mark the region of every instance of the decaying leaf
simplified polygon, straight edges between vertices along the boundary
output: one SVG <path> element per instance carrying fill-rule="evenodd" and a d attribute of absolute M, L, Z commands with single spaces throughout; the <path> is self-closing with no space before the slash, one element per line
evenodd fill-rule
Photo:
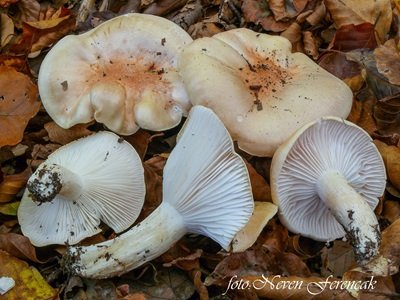
<path fill-rule="evenodd" d="M 398 201 L 385 200 L 383 204 L 383 209 L 382 216 L 387 219 L 391 223 L 395 222 L 396 220 L 400 218 L 400 202 Z"/>
<path fill-rule="evenodd" d="M 4 47 L 12 38 L 14 34 L 14 24 L 11 18 L 6 14 L 1 13 L 0 16 L 0 47 Z"/>
<path fill-rule="evenodd" d="M 395 146 L 390 146 L 378 140 L 373 140 L 378 149 L 381 154 L 384 161 L 389 181 L 400 191 L 400 148 Z"/>
<path fill-rule="evenodd" d="M 20 54 L 27 54 L 35 52 L 47 47 L 57 41 L 62 37 L 75 28 L 75 19 L 70 10 L 61 6 L 58 12 L 50 16 L 50 19 L 46 19 L 38 21 L 26 22 L 22 23 L 22 35 L 16 43 L 11 47 L 10 51 Z"/>
<path fill-rule="evenodd" d="M 256 240 L 263 229 L 268 222 L 277 212 L 278 208 L 275 204 L 267 202 L 263 202 L 255 201 L 254 206 L 254 210 L 252 215 L 250 219 L 244 228 L 239 231 L 234 237 L 232 241 L 232 252 L 239 252 L 244 251 L 253 245 Z"/>
<path fill-rule="evenodd" d="M 13 254 L 13 256 L 26 260 L 29 260 L 38 263 L 44 263 L 37 257 L 35 247 L 32 245 L 27 237 L 14 233 L 0 233 L 0 249 L 8 252 Z"/>
<path fill-rule="evenodd" d="M 257 172 L 252 165 L 245 160 L 244 160 L 246 164 L 248 172 L 249 172 L 250 181 L 251 183 L 253 196 L 255 201 L 259 201 L 272 202 L 271 194 L 271 190 L 269 185 L 263 177 L 259 174 Z"/>
<path fill-rule="evenodd" d="M 281 252 L 274 248 L 268 248 L 263 247 L 259 248 L 254 248 L 241 253 L 233 253 L 223 259 L 216 267 L 212 274 L 207 277 L 205 281 L 206 286 L 214 284 L 226 287 L 231 278 L 236 277 L 235 278 L 253 275 L 263 275 L 268 276 L 272 274 L 280 274 L 283 276 L 295 275 L 300 276 L 310 276 L 310 271 L 303 261 L 298 257 L 292 253 L 285 252 Z"/>
<path fill-rule="evenodd" d="M 36 268 L 30 266 L 25 262 L 11 255 L 4 251 L 0 250 L 0 257 L 1 275 L 13 278 L 16 284 L 2 299 L 25 299 L 46 300 L 55 299 L 58 293 L 57 290 L 53 289 L 43 278 Z"/>
<path fill-rule="evenodd" d="M 372 112 L 375 101 L 371 98 L 363 100 L 353 100 L 353 106 L 350 114 L 347 119 L 361 127 L 370 134 L 374 133 L 376 130 L 376 126 L 375 122 L 373 118 L 373 112 Z"/>
<path fill-rule="evenodd" d="M 28 168 L 22 172 L 18 174 L 10 175 L 5 176 L 3 180 L 1 181 L 0 182 L 0 203 L 8 202 L 13 200 L 15 199 L 15 195 L 19 193 L 25 186 L 31 174 L 31 172 L 30 168 Z"/>
<path fill-rule="evenodd" d="M 243 15 L 246 21 L 261 25 L 265 30 L 269 31 L 278 32 L 282 32 L 290 26 L 290 22 L 277 21 L 274 17 L 269 9 L 266 1 L 248 0 L 244 0 L 242 6 Z"/>
<path fill-rule="evenodd" d="M 18 143 L 22 140 L 24 130 L 30 118 L 32 118 L 38 111 L 40 107 L 40 103 L 38 100 L 38 93 L 37 86 L 33 84 L 29 77 L 23 74 L 18 72 L 14 69 L 9 67 L 0 67 L 0 127 L 1 131 L 0 140 L 0 147 L 7 145 L 14 145 Z"/>
<path fill-rule="evenodd" d="M 304 31 L 303 34 L 304 50 L 306 54 L 310 56 L 314 59 L 317 59 L 319 55 L 318 47 L 319 47 L 318 43 L 314 37 L 313 36 L 312 32 L 308 31 Z"/>
<path fill-rule="evenodd" d="M 325 244 L 326 243 L 317 241 L 304 237 L 300 235 L 295 235 L 290 237 L 289 238 L 289 250 L 294 253 L 298 256 L 303 259 L 308 259 L 314 257 L 320 253 L 323 248 L 324 250 Z"/>
<path fill-rule="evenodd" d="M 2 8 L 6 8 L 12 4 L 17 2 L 20 0 L 0 0 L 0 7 Z"/>
<path fill-rule="evenodd" d="M 332 44 L 333 44 L 332 49 L 343 51 L 349 51 L 357 49 L 375 49 L 377 46 L 377 42 L 375 38 L 374 25 L 370 23 L 362 23 L 357 25 L 351 24 L 346 25 L 342 26 L 336 31 Z"/>
<path fill-rule="evenodd" d="M 374 54 L 376 61 L 377 68 L 380 73 L 387 78 L 390 83 L 396 85 L 400 85 L 400 53 L 398 48 L 394 39 L 386 41 L 384 45 L 382 45 L 375 49 Z"/>
<path fill-rule="evenodd" d="M 364 0 L 361 6 L 359 0 L 343 0 L 339 1 L 335 0 L 324 0 L 325 5 L 330 12 L 337 28 L 350 24 L 358 25 L 362 23 L 368 23 L 375 24 L 375 29 L 381 42 L 384 41 L 387 34 L 390 28 L 392 20 L 392 12 L 390 0 Z"/>
<path fill-rule="evenodd" d="M 345 271 L 349 270 L 350 267 L 355 264 L 355 259 L 352 247 L 348 242 L 344 242 L 339 240 L 333 242 L 333 247 L 323 249 L 322 260 L 323 258 L 323 269 L 320 274 L 327 276 L 332 275 L 336 277 L 341 276 Z"/>
<path fill-rule="evenodd" d="M 179 270 L 170 268 L 171 269 L 164 269 L 160 270 L 159 269 L 154 279 L 153 277 L 149 278 L 143 277 L 139 280 L 133 282 L 130 286 L 130 293 L 135 294 L 141 293 L 142 299 L 157 300 L 187 299 L 192 296 L 195 290 L 190 278 L 188 278 L 186 274 Z"/>
<path fill-rule="evenodd" d="M 86 128 L 93 123 L 83 124 L 78 124 L 68 129 L 61 128 L 54 121 L 44 124 L 44 129 L 48 132 L 49 140 L 54 143 L 58 143 L 59 144 L 64 145 L 71 142 L 75 140 L 89 135 L 94 133 Z"/>

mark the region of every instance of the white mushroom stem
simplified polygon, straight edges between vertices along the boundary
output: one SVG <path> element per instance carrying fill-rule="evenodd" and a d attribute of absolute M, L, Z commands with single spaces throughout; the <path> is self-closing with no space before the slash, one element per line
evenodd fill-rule
<path fill-rule="evenodd" d="M 107 241 L 103 243 L 86 247 L 71 247 L 68 254 L 73 263 L 69 267 L 73 273 L 86 277 L 104 278 L 108 277 L 117 276 L 142 265 L 147 262 L 152 260 L 165 252 L 187 232 L 182 216 L 178 213 L 174 207 L 164 201 L 150 216 L 127 232 L 112 240 Z"/>
<path fill-rule="evenodd" d="M 79 197 L 82 192 L 82 188 L 83 184 L 80 176 L 57 164 L 42 164 L 30 178 L 27 184 L 27 188 L 31 194 L 34 201 L 40 203 L 52 201 L 58 194 L 62 195 L 66 198 L 71 199 L 75 199 Z"/>
<path fill-rule="evenodd" d="M 335 170 L 330 170 L 323 174 L 318 183 L 318 195 L 328 207 L 337 220 L 345 229 L 354 248 L 355 255 L 357 260 L 360 264 L 366 263 L 370 259 L 377 254 L 380 243 L 380 231 L 378 222 L 376 216 L 371 208 L 361 195 L 356 192 L 348 183 L 345 177 Z"/>
<path fill-rule="evenodd" d="M 84 247 L 70 247 L 64 259 L 64 265 L 76 275 L 95 278 L 105 278 L 123 274 L 153 259 L 166 251 L 187 232 L 205 235 L 217 242 L 226 250 L 230 250 L 232 240 L 237 232 L 245 226 L 251 216 L 254 204 L 247 169 L 243 161 L 234 151 L 233 144 L 228 132 L 221 122 L 212 111 L 203 107 L 194 107 L 191 112 L 182 130 L 178 136 L 178 142 L 171 154 L 164 169 L 163 184 L 163 202 L 154 212 L 143 221 L 117 238 L 95 245 Z"/>

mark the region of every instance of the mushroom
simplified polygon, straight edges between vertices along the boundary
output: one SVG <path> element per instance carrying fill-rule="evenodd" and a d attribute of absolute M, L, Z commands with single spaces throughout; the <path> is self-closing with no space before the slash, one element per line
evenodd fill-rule
<path fill-rule="evenodd" d="M 279 206 L 279 216 L 282 223 L 291 231 L 319 241 L 330 241 L 347 235 L 353 246 L 357 261 L 362 265 L 377 254 L 380 241 L 380 229 L 373 209 L 378 205 L 378 199 L 384 192 L 386 181 L 385 169 L 381 156 L 367 133 L 356 125 L 336 117 L 325 117 L 304 126 L 296 131 L 294 135 L 278 148 L 272 160 L 271 173 L 271 187 L 273 202 Z"/>
<path fill-rule="evenodd" d="M 114 18 L 83 34 L 66 36 L 57 43 L 46 56 L 41 66 L 38 81 L 40 95 L 44 106 L 48 113 L 59 126 L 67 128 L 79 123 L 86 123 L 95 120 L 104 124 L 111 130 L 122 135 L 130 135 L 137 131 L 139 127 L 156 131 L 172 128 L 180 123 L 182 116 L 186 116 L 191 106 L 180 77 L 176 70 L 178 52 L 192 41 L 191 37 L 176 24 L 166 19 L 156 16 L 132 13 Z"/>
<path fill-rule="evenodd" d="M 84 277 L 99 278 L 105 278 L 120 275 L 140 266 L 167 251 L 171 246 L 188 232 L 207 236 L 221 245 L 224 249 L 229 250 L 233 238 L 238 231 L 246 225 L 253 211 L 253 202 L 250 181 L 245 163 L 240 156 L 235 153 L 232 141 L 224 125 L 211 110 L 197 105 L 191 110 L 189 117 L 179 135 L 177 144 L 170 155 L 164 168 L 163 201 L 149 216 L 130 230 L 115 238 L 95 245 L 69 247 L 63 264 L 73 273 Z"/>
<path fill-rule="evenodd" d="M 323 69 L 302 53 L 291 53 L 291 43 L 282 37 L 258 33 L 244 28 L 218 33 L 213 36 L 198 39 L 184 49 L 179 58 L 179 69 L 191 101 L 195 105 L 199 104 L 211 108 L 221 119 L 230 132 L 233 139 L 237 140 L 239 148 L 253 155 L 271 157 L 278 146 L 282 143 L 299 127 L 322 116 L 331 115 L 345 118 L 349 114 L 352 104 L 352 93 L 345 83 Z"/>
<path fill-rule="evenodd" d="M 128 228 L 137 218 L 143 205 L 145 193 L 144 170 L 139 156 L 131 145 L 112 132 L 99 132 L 99 133 L 80 139 L 61 147 L 51 154 L 45 162 L 41 164 L 28 181 L 27 185 L 18 210 L 18 219 L 21 226 L 22 233 L 29 238 L 32 244 L 36 246 L 45 246 L 51 244 L 74 244 L 101 231 L 99 225 L 101 220 L 116 232 L 120 232 Z"/>

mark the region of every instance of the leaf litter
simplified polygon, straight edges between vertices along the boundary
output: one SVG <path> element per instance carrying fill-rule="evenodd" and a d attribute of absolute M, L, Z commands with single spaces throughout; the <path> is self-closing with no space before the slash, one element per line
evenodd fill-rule
<path fill-rule="evenodd" d="M 45 1 L 3 0 L 0 4 L 1 29 L 0 76 L 0 201 L 4 207 L 0 211 L 0 276 L 13 276 L 17 283 L 3 299 L 29 299 L 28 295 L 37 299 L 212 299 L 308 299 L 397 299 L 400 294 L 399 276 L 400 254 L 399 250 L 400 184 L 400 80 L 398 27 L 400 6 L 398 1 L 380 0 L 356 1 L 316 0 L 266 1 L 244 0 L 227 1 L 223 0 L 187 1 L 153 0 L 112 0 L 108 1 L 68 0 L 52 1 L 51 5 Z M 152 13 L 174 21 L 183 28 L 194 38 L 209 36 L 232 28 L 246 27 L 259 32 L 281 35 L 289 39 L 295 51 L 303 52 L 349 85 L 354 93 L 353 106 L 349 119 L 365 129 L 373 138 L 384 159 L 388 176 L 387 190 L 382 200 L 382 210 L 377 213 L 383 230 L 380 254 L 370 263 L 362 268 L 356 267 L 346 242 L 321 243 L 290 233 L 274 216 L 263 229 L 252 247 L 241 253 L 223 252 L 215 242 L 201 236 L 193 235 L 186 236 L 163 255 L 150 263 L 121 277 L 108 280 L 92 280 L 70 277 L 61 271 L 59 259 L 65 246 L 36 248 L 21 234 L 16 217 L 12 212 L 17 206 L 29 175 L 51 153 L 61 145 L 103 129 L 101 125 L 93 123 L 78 125 L 66 130 L 58 127 L 41 108 L 36 84 L 37 66 L 51 47 L 65 35 L 90 29 L 107 19 L 128 12 Z M 144 162 L 147 188 L 145 205 L 140 220 L 151 213 L 160 203 L 162 192 L 162 173 L 166 158 L 173 147 L 177 128 L 160 135 L 143 130 L 124 138 L 135 147 Z M 254 196 L 257 201 L 271 202 L 269 182 L 270 159 L 242 155 L 248 166 Z M 317 282 L 349 280 L 370 280 L 372 275 L 377 282 L 375 289 L 368 292 L 355 289 L 326 289 L 317 295 L 311 295 L 307 287 Z M 274 282 L 257 289 L 227 289 L 233 276 L 252 283 Z M 112 238 L 115 234 L 104 225 L 103 231 L 91 240 L 99 241 Z M 298 289 L 277 289 L 278 283 L 304 282 Z"/>

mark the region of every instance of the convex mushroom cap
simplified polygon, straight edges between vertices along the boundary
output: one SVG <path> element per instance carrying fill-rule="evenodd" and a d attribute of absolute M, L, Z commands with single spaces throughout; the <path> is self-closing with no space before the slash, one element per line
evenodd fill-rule
<path fill-rule="evenodd" d="M 246 225 L 253 211 L 254 204 L 248 171 L 244 162 L 240 156 L 235 153 L 233 143 L 226 128 L 214 113 L 209 109 L 196 105 L 190 112 L 189 116 L 178 136 L 177 144 L 168 159 L 164 169 L 163 182 L 163 200 L 159 207 L 140 223 L 116 238 L 102 243 L 85 247 L 77 246 L 69 247 L 65 259 L 65 264 L 74 274 L 86 277 L 103 278 L 121 275 L 157 257 L 166 251 L 186 233 L 190 232 L 207 236 L 221 245 L 224 249 L 229 250 L 235 234 Z"/>
<path fill-rule="evenodd" d="M 302 127 L 282 145 L 278 149 L 274 155 L 271 168 L 271 188 L 273 201 L 279 206 L 279 216 L 282 223 L 291 231 L 321 241 L 330 241 L 348 235 L 359 263 L 365 263 L 377 253 L 380 241 L 380 232 L 378 222 L 373 210 L 378 205 L 378 199 L 384 192 L 386 181 L 386 175 L 384 166 L 381 156 L 367 133 L 356 125 L 335 117 L 325 117 Z"/>
<path fill-rule="evenodd" d="M 206 106 L 214 110 L 231 133 L 233 139 L 238 141 L 239 148 L 251 154 L 259 156 L 272 156 L 275 150 L 297 129 L 303 125 L 322 116 L 331 115 L 346 118 L 351 110 L 353 94 L 345 83 L 323 69 L 302 53 L 291 53 L 291 43 L 282 37 L 258 33 L 242 28 L 219 33 L 213 36 L 198 39 L 184 49 L 179 59 L 179 68 L 192 103 Z"/>
<path fill-rule="evenodd" d="M 86 123 L 95 120 L 106 125 L 111 130 L 122 135 L 128 135 L 137 131 L 139 127 L 156 131 L 168 129 L 176 126 L 187 113 L 191 106 L 179 75 L 176 70 L 177 56 L 183 47 L 192 41 L 191 37 L 175 23 L 160 17 L 141 14 L 127 14 L 110 20 L 83 34 L 74 36 L 66 36 L 55 45 L 46 56 L 40 68 L 38 83 L 40 95 L 45 108 L 54 121 L 65 129 L 79 123 Z"/>
<path fill-rule="evenodd" d="M 30 178 L 18 210 L 18 219 L 21 226 L 22 233 L 29 238 L 32 244 L 36 246 L 43 246 L 51 244 L 74 244 L 101 231 L 99 227 L 101 220 L 116 232 L 120 232 L 128 228 L 137 218 L 143 205 L 145 193 L 144 173 L 142 164 L 139 156 L 131 145 L 112 132 L 100 132 L 70 143 L 60 148 L 50 155 L 46 161 L 42 163 Z"/>

